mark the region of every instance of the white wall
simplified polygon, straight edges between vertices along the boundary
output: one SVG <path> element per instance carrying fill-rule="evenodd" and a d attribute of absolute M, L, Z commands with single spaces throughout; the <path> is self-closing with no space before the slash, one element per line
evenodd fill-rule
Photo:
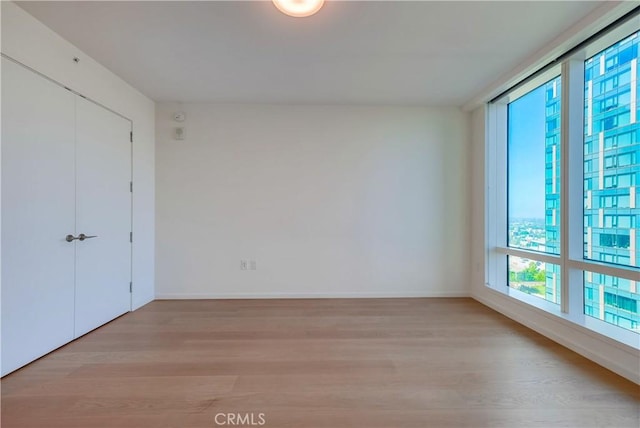
<path fill-rule="evenodd" d="M 468 296 L 469 227 L 468 156 L 468 115 L 457 109 L 379 107 L 159 104 L 156 111 L 157 255 L 157 298 L 384 296 Z M 173 111 L 186 111 L 186 140 L 173 140 Z M 256 259 L 257 270 L 240 271 L 240 259 Z"/>
<path fill-rule="evenodd" d="M 133 307 L 136 308 L 154 299 L 154 146 L 154 103 L 118 77 L 59 36 L 13 3 L 2 1 L 1 49 L 2 53 L 22 63 L 131 119 L 134 127 L 133 162 L 133 178 L 135 185 L 133 213 L 133 225 L 135 237 L 133 247 Z M 79 64 L 73 61 L 74 56 L 80 58 Z"/>

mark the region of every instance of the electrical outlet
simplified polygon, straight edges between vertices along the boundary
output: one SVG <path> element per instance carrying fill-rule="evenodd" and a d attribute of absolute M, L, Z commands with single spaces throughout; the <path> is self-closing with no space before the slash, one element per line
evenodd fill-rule
<path fill-rule="evenodd" d="M 249 269 L 252 270 L 256 270 L 257 268 L 256 260 L 250 260 L 249 265 Z"/>
<path fill-rule="evenodd" d="M 240 260 L 240 269 L 243 270 L 247 270 L 247 260 Z"/>

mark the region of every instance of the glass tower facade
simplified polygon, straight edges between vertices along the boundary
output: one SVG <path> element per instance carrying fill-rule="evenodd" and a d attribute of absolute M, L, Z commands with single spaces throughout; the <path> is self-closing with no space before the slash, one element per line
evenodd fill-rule
<path fill-rule="evenodd" d="M 557 77 L 545 84 L 545 240 L 546 252 L 554 254 L 560 254 L 560 231 L 559 227 L 560 215 L 560 174 L 561 170 L 560 147 L 561 121 L 561 78 Z M 560 304 L 560 265 L 546 264 L 545 296 L 546 300 Z"/>
<path fill-rule="evenodd" d="M 638 56 L 640 33 L 636 33 L 588 59 L 585 63 L 584 183 L 584 255 L 586 259 L 629 266 L 640 266 L 640 196 L 638 190 L 640 175 L 640 111 L 637 99 L 640 86 L 638 76 Z M 628 329 L 640 331 L 640 281 L 634 281 L 585 271 L 584 280 L 585 314 Z M 558 231 L 547 210 L 547 239 Z M 553 193 L 547 192 L 547 203 L 553 207 L 554 202 Z M 550 109 L 547 120 L 552 122 L 554 113 Z M 555 163 L 554 155 L 547 153 Z"/>

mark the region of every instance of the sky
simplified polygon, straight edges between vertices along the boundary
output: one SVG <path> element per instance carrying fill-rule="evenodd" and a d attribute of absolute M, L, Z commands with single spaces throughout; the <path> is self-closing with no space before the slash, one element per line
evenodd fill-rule
<path fill-rule="evenodd" d="M 544 219 L 545 213 L 545 88 L 542 86 L 509 104 L 508 155 L 508 174 L 509 188 L 508 207 L 509 218 L 533 218 Z"/>

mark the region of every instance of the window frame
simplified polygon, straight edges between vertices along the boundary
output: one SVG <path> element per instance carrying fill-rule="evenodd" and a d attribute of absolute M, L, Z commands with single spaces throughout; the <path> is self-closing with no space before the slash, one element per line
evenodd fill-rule
<path fill-rule="evenodd" d="M 588 123 L 585 119 L 586 109 L 584 101 L 586 59 L 622 40 L 626 39 L 640 28 L 636 22 L 627 22 L 598 39 L 557 66 L 545 71 L 500 99 L 487 105 L 485 165 L 489 173 L 486 178 L 485 223 L 486 244 L 485 249 L 485 284 L 489 288 L 640 350 L 640 329 L 636 332 L 625 329 L 585 314 L 584 279 L 586 272 L 605 275 L 637 281 L 639 286 L 640 267 L 631 267 L 586 259 L 584 252 L 585 237 L 584 226 L 584 197 L 585 175 L 584 136 Z M 507 162 L 508 104 L 558 75 L 562 76 L 561 101 L 560 163 L 562 172 L 560 182 L 560 255 L 508 247 L 507 186 Z M 560 284 L 561 295 L 559 305 L 509 287 L 507 256 L 523 257 L 535 261 L 560 265 Z"/>

